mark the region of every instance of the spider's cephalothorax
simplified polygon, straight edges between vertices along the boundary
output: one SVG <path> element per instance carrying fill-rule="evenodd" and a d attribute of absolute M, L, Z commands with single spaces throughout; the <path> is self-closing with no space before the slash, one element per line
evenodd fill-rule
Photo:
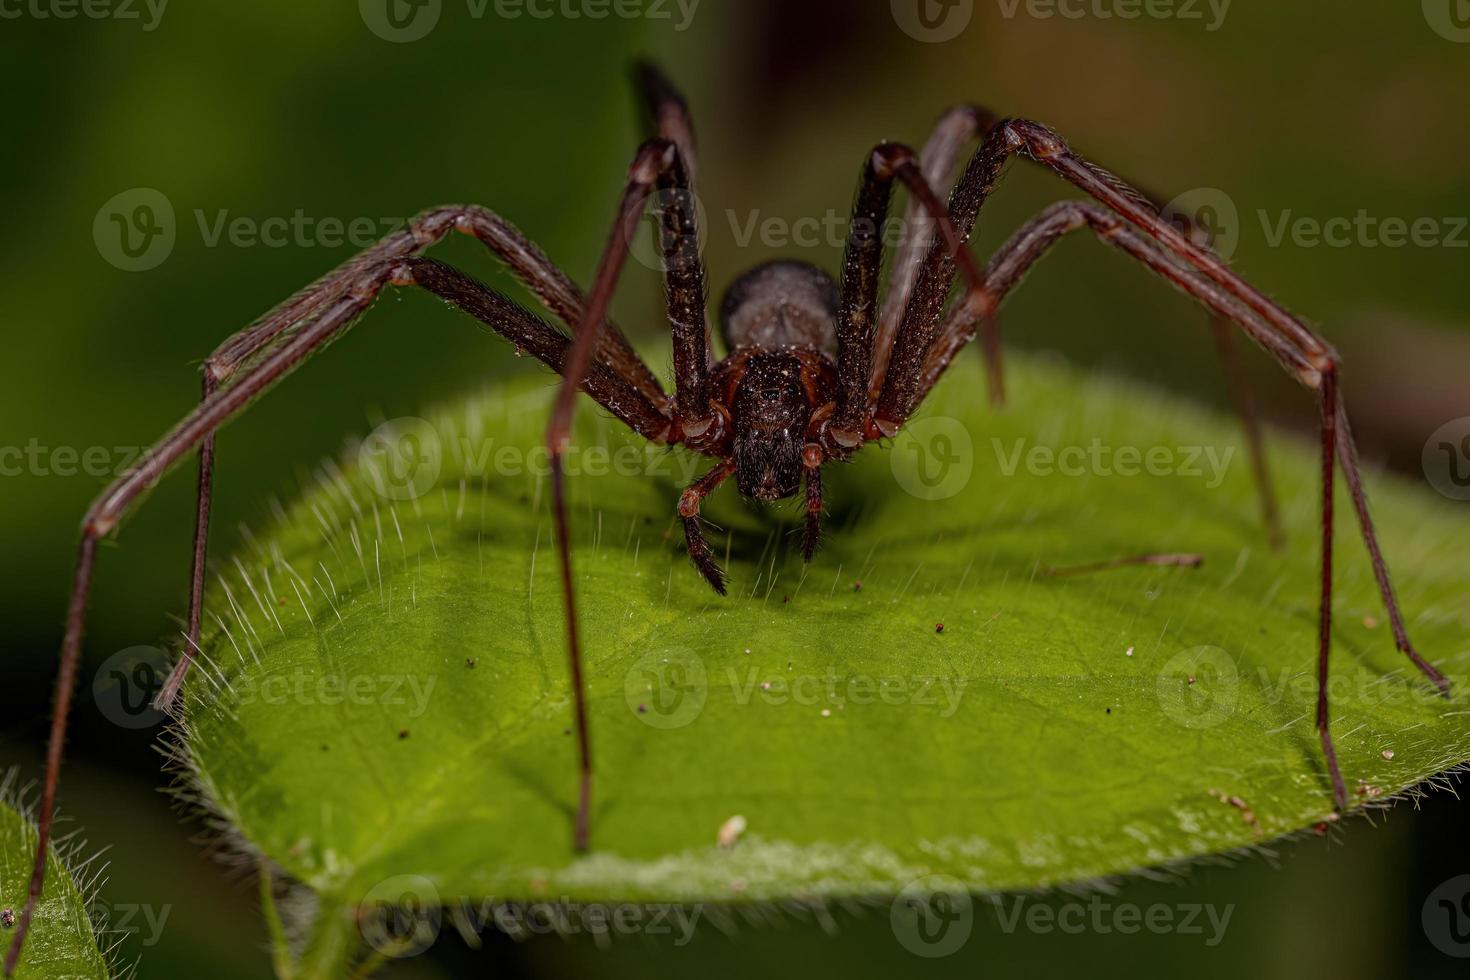
<path fill-rule="evenodd" d="M 801 262 L 779 261 L 757 267 L 741 277 L 729 288 L 721 308 L 721 327 L 729 355 L 715 367 L 712 380 L 716 408 L 729 419 L 726 451 L 733 462 L 737 490 L 744 496 L 767 502 L 794 496 L 802 486 L 804 448 L 818 438 L 821 425 L 835 407 L 837 372 L 833 354 L 836 348 L 837 288 L 824 271 Z"/>
<path fill-rule="evenodd" d="M 1398 648 L 1447 694 L 1450 683 L 1412 648 L 1371 521 L 1338 384 L 1338 356 L 1304 322 L 1245 282 L 1195 234 L 1181 234 L 1141 192 L 1072 151 L 1059 135 L 1033 120 L 997 118 L 971 105 L 945 113 L 921 155 L 897 143 L 880 143 L 865 156 L 843 258 L 840 289 L 821 271 L 792 261 L 760 265 L 731 286 L 720 311 L 729 356 L 712 365 L 693 186 L 696 174 L 693 129 L 686 102 L 660 72 L 642 65 L 637 76 L 658 134 L 641 147 L 629 169 L 617 217 L 591 287 L 585 292 L 510 223 L 485 208 L 456 205 L 432 209 L 314 283 L 224 343 L 205 360 L 202 403 L 103 492 L 85 517 L 64 635 L 31 885 L 4 968 L 12 974 L 44 880 L 66 726 L 98 544 L 169 467 L 197 449 L 200 464 L 186 645 L 159 699 L 171 704 L 198 649 L 216 431 L 304 360 L 342 335 L 388 285 L 420 287 L 460 308 L 563 376 L 547 435 L 579 758 L 574 847 L 587 849 L 590 824 L 591 754 L 562 462 L 579 390 L 650 442 L 681 445 L 716 460 L 679 501 L 689 555 L 704 578 L 722 594 L 725 579 L 700 529 L 699 504 L 732 474 L 741 493 L 764 502 L 791 496 L 805 482 L 805 557 L 814 554 L 822 508 L 821 468 L 901 429 L 961 350 L 978 335 L 984 342 L 994 399 L 1003 393 L 995 310 L 1035 262 L 1069 232 L 1088 230 L 1203 304 L 1215 319 L 1221 351 L 1228 353 L 1226 325 L 1236 324 L 1319 399 L 1322 455 L 1322 558 L 1317 725 L 1337 807 L 1349 805 L 1329 729 L 1325 682 L 1331 640 L 1333 477 L 1341 466 Z M 660 222 L 676 385 L 671 396 L 606 314 L 642 212 L 655 190 L 672 190 Z M 982 269 L 965 244 L 982 206 L 1015 155 L 1032 159 L 1093 199 L 1054 204 L 1021 228 Z M 567 333 L 452 267 L 420 254 L 455 230 L 474 237 L 490 249 L 571 332 Z M 878 291 L 885 245 L 880 234 L 896 182 L 911 198 L 885 294 Z M 934 190 L 949 185 L 963 146 L 979 142 L 945 206 Z M 1277 524 L 1262 454 L 1254 452 L 1268 528 Z M 945 307 L 958 271 L 965 287 L 959 299 Z"/>

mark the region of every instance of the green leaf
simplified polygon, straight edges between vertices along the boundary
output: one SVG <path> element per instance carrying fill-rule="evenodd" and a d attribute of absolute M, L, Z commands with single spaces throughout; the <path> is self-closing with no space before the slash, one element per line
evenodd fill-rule
<path fill-rule="evenodd" d="M 588 664 L 595 774 L 592 853 L 571 852 L 576 765 L 542 436 L 553 382 L 543 375 L 488 392 L 425 423 L 394 422 L 363 444 L 369 468 L 328 466 L 274 527 L 253 536 L 211 589 L 207 661 L 189 680 L 186 755 L 205 797 L 248 842 L 332 903 L 351 905 L 408 890 L 427 900 L 691 901 L 893 894 L 925 874 L 977 890 L 1038 888 L 1246 847 L 1330 819 L 1333 802 L 1313 723 L 1318 578 L 1316 450 L 1278 436 L 1272 456 L 1290 544 L 1278 554 L 1268 548 L 1234 421 L 1131 385 L 1028 357 L 1013 360 L 1009 408 L 989 410 L 977 359 L 966 355 L 893 447 L 869 447 L 849 465 L 828 468 L 826 545 L 809 567 L 799 560 L 800 507 L 757 510 L 725 486 L 707 506 L 715 552 L 728 557 L 732 595 L 717 598 L 687 564 L 674 505 L 694 458 L 649 448 L 584 403 L 571 462 L 577 593 Z M 1439 698 L 1395 649 L 1346 498 L 1340 495 L 1332 700 L 1341 763 L 1355 801 L 1378 803 L 1470 758 L 1466 510 L 1396 478 L 1369 481 L 1385 548 L 1415 641 L 1457 684 L 1454 700 Z M 1202 568 L 1131 567 L 1053 578 L 1043 570 L 1152 552 L 1198 552 Z M 748 828 L 733 848 L 716 847 L 719 828 L 738 814 Z"/>
<path fill-rule="evenodd" d="M 35 912 L 15 978 L 19 980 L 70 980 L 76 978 L 108 978 L 111 974 L 92 921 L 93 905 L 85 887 L 73 876 L 79 846 L 63 845 L 50 847 L 45 885 Z M 13 789 L 15 776 L 13 772 L 0 782 L 0 913 L 12 912 L 18 923 L 28 890 L 37 837 L 36 829 L 28 815 L 19 811 Z M 14 926 L 0 928 L 0 958 L 8 949 L 14 933 Z M 88 874 L 84 868 L 75 873 Z"/>

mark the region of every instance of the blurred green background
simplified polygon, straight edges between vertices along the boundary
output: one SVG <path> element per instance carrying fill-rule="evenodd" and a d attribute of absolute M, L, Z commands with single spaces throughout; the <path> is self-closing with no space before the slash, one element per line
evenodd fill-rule
<path fill-rule="evenodd" d="M 982 0 L 930 7 L 931 14 L 969 18 L 949 41 L 912 37 L 914 3 L 693 0 L 437 2 L 438 24 L 416 41 L 387 40 L 382 0 L 232 4 L 101 5 L 102 18 L 53 0 L 0 1 L 0 76 L 5 102 L 0 317 L 7 352 L 0 388 L 0 447 L 33 447 L 43 463 L 0 478 L 0 638 L 4 659 L 0 762 L 36 778 L 78 519 L 107 475 L 63 475 L 65 451 L 144 446 L 193 405 L 199 361 L 224 337 L 354 251 L 317 233 L 282 247 L 211 240 L 220 217 L 395 220 L 444 202 L 481 202 L 511 218 L 578 279 L 590 277 L 640 127 L 626 72 L 634 56 L 653 55 L 682 83 L 696 111 L 714 293 L 742 269 L 779 252 L 836 268 L 839 243 L 742 242 L 748 221 L 845 216 L 864 152 L 881 138 L 920 143 L 943 107 L 966 100 L 1050 122 L 1083 152 L 1165 196 L 1214 187 L 1237 208 L 1235 264 L 1255 283 L 1311 318 L 1345 354 L 1348 395 L 1366 455 L 1414 474 L 1428 433 L 1470 410 L 1470 231 L 1470 40 L 1436 4 L 1294 3 L 1174 4 L 1175 16 L 1123 19 L 1109 0 L 1062 6 Z M 493 939 L 474 952 L 453 935 L 387 976 L 809 973 L 1072 973 L 1118 976 L 1187 970 L 1209 976 L 1457 976 L 1465 967 L 1426 941 L 1419 909 L 1439 882 L 1470 870 L 1463 806 L 1439 794 L 1380 819 L 1164 882 L 1128 882 L 1113 902 L 1234 905 L 1225 941 L 1208 948 L 1199 936 L 1006 933 L 987 912 L 963 950 L 945 960 L 918 960 L 895 941 L 884 909 L 815 923 L 787 914 L 729 937 L 708 929 L 686 948 L 638 936 L 603 951 L 589 938 Z M 221 862 L 199 822 L 179 816 L 163 793 L 155 733 L 113 727 L 83 692 L 72 733 L 63 809 L 113 861 L 103 903 L 169 914 L 156 944 L 145 927 L 121 946 L 147 977 L 268 977 L 263 930 L 248 876 Z M 313 464 L 379 416 L 404 415 L 530 365 L 421 294 L 383 300 L 360 326 L 221 437 L 214 530 L 217 557 Z M 1007 309 L 1008 340 L 1225 404 L 1224 388 L 1199 312 L 1119 257 L 1081 238 L 1063 243 Z M 95 587 L 83 685 L 113 652 L 175 638 L 184 605 L 193 479 L 182 472 L 163 484 L 104 555 Z M 115 195 L 142 187 L 160 190 L 175 211 L 176 242 L 162 263 L 141 273 L 119 270 L 94 236 L 94 218 Z M 1371 232 L 1341 247 L 1273 236 L 1276 223 L 1359 216 L 1434 221 L 1437 243 L 1393 247 Z M 976 234 L 982 254 L 1066 188 L 1034 167 L 1016 165 Z M 1267 413 L 1281 429 L 1311 426 L 1311 403 L 1264 357 L 1249 363 Z M 614 311 L 644 343 L 662 335 L 657 278 L 636 265 Z M 517 292 L 474 243 L 452 240 L 435 253 Z"/>

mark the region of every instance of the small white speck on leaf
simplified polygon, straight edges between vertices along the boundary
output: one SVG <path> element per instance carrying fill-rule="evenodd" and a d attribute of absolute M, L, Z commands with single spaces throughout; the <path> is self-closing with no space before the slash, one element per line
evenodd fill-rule
<path fill-rule="evenodd" d="M 746 818 L 742 815 L 737 814 L 730 817 L 720 827 L 717 834 L 717 842 L 719 847 L 727 850 L 732 848 L 744 832 L 747 826 Z"/>

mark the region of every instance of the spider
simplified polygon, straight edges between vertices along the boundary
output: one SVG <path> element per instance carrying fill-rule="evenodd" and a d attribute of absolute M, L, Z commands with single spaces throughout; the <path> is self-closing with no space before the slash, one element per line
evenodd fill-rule
<path fill-rule="evenodd" d="M 711 350 L 706 289 L 693 196 L 696 168 L 694 132 L 686 101 L 658 69 L 640 64 L 634 72 L 655 134 L 637 150 L 590 291 L 581 289 L 516 228 L 488 209 L 469 205 L 430 209 L 221 344 L 204 362 L 201 403 L 95 501 L 85 517 L 61 652 L 33 875 L 4 971 L 13 973 L 42 883 L 96 548 L 146 489 L 188 453 L 198 451 L 198 492 L 185 647 L 159 698 L 172 705 L 198 648 L 216 431 L 279 379 L 349 328 L 387 286 L 423 288 L 485 324 L 562 376 L 546 435 L 580 769 L 573 847 L 589 847 L 592 764 L 562 462 L 579 390 L 643 438 L 712 457 L 714 465 L 683 492 L 678 505 L 690 557 L 699 574 L 720 594 L 726 581 L 701 530 L 700 503 L 732 476 L 741 495 L 766 503 L 805 494 L 804 558 L 810 561 L 820 541 L 823 469 L 899 432 L 960 351 L 978 336 L 986 356 L 992 401 L 1004 392 L 997 309 L 1033 264 L 1067 233 L 1087 229 L 1201 303 L 1212 317 L 1221 354 L 1228 354 L 1232 323 L 1265 350 L 1319 401 L 1321 439 L 1321 582 L 1316 723 L 1337 809 L 1349 806 L 1329 727 L 1326 689 L 1331 632 L 1334 475 L 1340 465 L 1399 650 L 1447 695 L 1450 685 L 1411 645 L 1374 530 L 1340 391 L 1338 356 L 1322 338 L 1231 270 L 1189 223 L 1177 228 L 1146 195 L 1073 151 L 1056 132 L 1033 120 L 997 117 L 971 105 L 945 112 L 921 154 L 898 143 L 880 143 L 864 157 L 839 282 L 812 265 L 784 260 L 759 266 L 737 278 L 722 298 L 719 322 L 729 355 L 716 363 Z M 649 200 L 655 202 L 676 382 L 669 395 L 606 313 Z M 1053 204 L 1021 228 L 982 269 L 966 246 L 979 212 L 1012 156 L 1029 159 L 1074 185 L 1092 200 Z M 565 332 L 453 267 L 421 255 L 453 230 L 478 238 L 566 326 Z M 888 289 L 879 305 L 882 229 L 897 182 L 911 198 Z M 1246 423 L 1268 531 L 1278 539 L 1276 513 L 1253 420 Z M 934 188 L 949 184 L 963 149 L 978 143 L 944 206 Z"/>

